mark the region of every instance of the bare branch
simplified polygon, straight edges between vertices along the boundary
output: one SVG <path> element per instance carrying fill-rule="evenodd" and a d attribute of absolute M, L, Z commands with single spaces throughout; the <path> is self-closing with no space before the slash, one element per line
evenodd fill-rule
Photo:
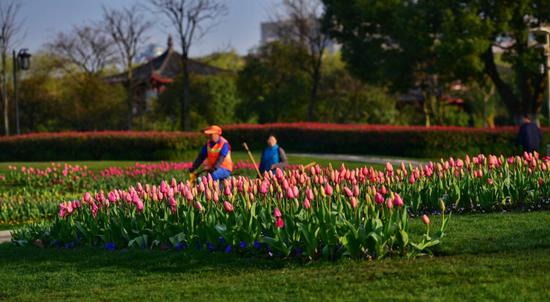
<path fill-rule="evenodd" d="M 193 43 L 201 38 L 219 24 L 220 20 L 227 15 L 228 9 L 224 1 L 218 0 L 149 0 L 155 11 L 165 16 L 173 26 L 177 33 L 183 56 L 187 57 Z"/>
<path fill-rule="evenodd" d="M 118 51 L 119 64 L 127 70 L 131 68 L 139 51 L 141 46 L 150 38 L 147 34 L 148 30 L 152 27 L 152 22 L 146 19 L 140 11 L 137 5 L 119 10 L 103 7 L 103 28 L 106 34 L 109 35 Z"/>
<path fill-rule="evenodd" d="M 89 75 L 96 75 L 103 71 L 106 66 L 114 62 L 114 50 L 110 40 L 99 28 L 86 25 L 84 26 L 76 26 L 70 32 L 66 33 L 61 32 L 57 34 L 55 40 L 47 45 L 48 49 L 61 59 L 63 65 L 68 63 L 70 66 L 63 66 L 66 71 L 72 70 L 71 66 L 76 67 L 81 71 Z"/>

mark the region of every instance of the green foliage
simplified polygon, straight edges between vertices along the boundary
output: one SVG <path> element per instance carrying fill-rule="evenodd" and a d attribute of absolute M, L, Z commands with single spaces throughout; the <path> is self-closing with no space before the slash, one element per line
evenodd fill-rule
<path fill-rule="evenodd" d="M 209 65 L 230 71 L 237 72 L 241 70 L 245 66 L 245 61 L 242 56 L 237 53 L 235 49 L 231 49 L 230 51 L 222 52 L 216 52 L 199 59 L 203 62 Z"/>
<path fill-rule="evenodd" d="M 236 81 L 236 75 L 228 73 L 222 73 L 222 74 L 205 76 L 191 75 L 191 85 L 190 96 L 194 101 L 191 108 L 191 114 L 192 124 L 194 129 L 199 129 L 209 124 L 225 124 L 234 123 L 238 121 L 235 115 L 236 108 L 240 102 L 237 90 Z M 180 106 L 179 98 L 183 93 L 182 77 L 180 76 L 161 93 L 156 104 L 156 109 L 157 117 L 161 118 L 168 116 L 175 125 L 177 125 L 179 116 Z"/>
<path fill-rule="evenodd" d="M 308 101 L 310 84 L 308 75 L 304 71 L 302 65 L 307 63 L 308 54 L 306 50 L 295 45 L 274 42 L 261 47 L 258 51 L 248 56 L 246 66 L 239 72 L 238 87 L 242 100 L 237 113 L 243 121 L 252 121 L 256 120 L 261 123 L 303 120 L 306 116 L 306 109 Z"/>
<path fill-rule="evenodd" d="M 399 114 L 396 108 L 396 98 L 388 93 L 383 89 L 379 87 L 367 85 L 352 77 L 342 65 L 333 69 L 321 80 L 321 86 L 320 97 L 322 98 L 318 115 L 320 119 L 327 122 L 344 123 L 388 124 L 395 124 L 399 122 Z"/>
<path fill-rule="evenodd" d="M 62 73 L 54 60 L 49 54 L 38 54 L 33 57 L 33 68 L 25 72 L 25 77 L 19 82 L 19 99 L 21 114 L 21 127 L 24 132 L 72 130 L 88 131 L 93 130 L 121 129 L 125 126 L 126 98 L 126 92 L 121 85 L 108 85 L 100 75 L 72 73 Z"/>
<path fill-rule="evenodd" d="M 431 76 L 437 75 L 441 86 L 459 78 L 464 82 L 478 81 L 484 75 L 489 76 L 510 113 L 517 116 L 523 112 L 535 113 L 540 111 L 544 84 L 537 67 L 541 62 L 539 50 L 528 46 L 528 29 L 550 22 L 550 4 L 546 1 L 529 0 L 513 1 L 436 1 L 432 0 L 414 1 L 366 1 L 358 0 L 348 1 L 324 0 L 327 10 L 327 15 L 335 21 L 331 34 L 343 43 L 343 55 L 353 73 L 369 81 L 390 83 L 394 89 L 405 90 Z M 506 79 L 500 67 L 508 67 L 514 76 L 512 81 Z M 495 44 L 501 46 L 502 56 L 495 54 L 493 48 Z"/>

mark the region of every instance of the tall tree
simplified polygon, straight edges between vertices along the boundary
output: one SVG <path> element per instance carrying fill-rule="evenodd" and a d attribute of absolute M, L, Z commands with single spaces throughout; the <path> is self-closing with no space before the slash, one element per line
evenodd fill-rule
<path fill-rule="evenodd" d="M 545 84 L 539 70 L 539 65 L 542 61 L 540 51 L 529 46 L 529 29 L 550 22 L 550 2 L 537 0 L 470 1 L 442 0 L 411 0 L 389 1 L 374 0 L 366 1 L 355 0 L 344 2 L 333 0 L 323 0 L 327 6 L 328 16 L 333 22 L 332 28 L 344 45 L 344 57 L 358 74 L 385 77 L 390 75 L 376 72 L 381 65 L 388 65 L 390 57 L 385 54 L 392 53 L 399 58 L 410 58 L 409 64 L 416 66 L 418 49 L 427 41 L 433 41 L 431 47 L 436 74 L 444 77 L 466 80 L 474 80 L 484 74 L 490 78 L 503 102 L 518 123 L 521 113 L 535 115 L 540 112 Z M 505 72 L 511 72 L 514 76 L 506 80 Z M 395 66 L 396 71 L 403 70 L 399 66 Z M 401 60 L 399 64 L 407 64 Z M 400 38 L 409 35 L 407 39 Z"/>
<path fill-rule="evenodd" d="M 133 67 L 135 63 L 135 59 L 140 48 L 148 40 L 147 31 L 151 28 L 152 23 L 146 19 L 140 12 L 137 5 L 119 10 L 111 9 L 104 7 L 103 12 L 103 22 L 105 30 L 116 46 L 118 51 L 118 57 L 119 63 L 126 72 L 126 82 L 128 114 L 128 129 L 132 129 L 133 110 L 135 94 L 134 92 L 135 86 L 133 75 Z"/>
<path fill-rule="evenodd" d="M 274 23 L 278 35 L 282 41 L 288 41 L 292 43 L 297 43 L 308 50 L 309 55 L 308 60 L 308 64 L 304 65 L 306 71 L 311 79 L 311 83 L 307 115 L 309 121 L 315 120 L 315 112 L 317 103 L 319 86 L 322 75 L 322 69 L 323 55 L 330 40 L 323 27 L 324 25 L 322 18 L 324 7 L 320 0 L 283 0 L 281 10 L 274 13 Z"/>
<path fill-rule="evenodd" d="M 148 0 L 156 11 L 165 16 L 170 22 L 177 34 L 181 48 L 181 63 L 183 71 L 183 94 L 181 100 L 181 130 L 191 130 L 190 108 L 191 104 L 190 93 L 190 71 L 187 62 L 189 59 L 191 47 L 199 39 L 209 32 L 219 22 L 221 18 L 227 14 L 228 9 L 224 1 L 220 0 Z"/>
<path fill-rule="evenodd" d="M 15 40 L 20 32 L 21 27 L 21 23 L 18 19 L 21 3 L 15 0 L 11 1 L 5 0 L 0 2 L 0 52 L 1 62 L 0 81 L 2 84 L 1 91 L 1 95 L 3 103 L 4 123 L 5 136 L 10 135 L 9 120 L 9 106 L 7 88 L 7 79 L 6 75 L 8 50 L 14 47 Z"/>

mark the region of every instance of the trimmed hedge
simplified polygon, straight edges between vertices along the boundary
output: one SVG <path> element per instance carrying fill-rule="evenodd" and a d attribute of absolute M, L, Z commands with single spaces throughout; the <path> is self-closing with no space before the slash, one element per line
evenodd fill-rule
<path fill-rule="evenodd" d="M 453 127 L 391 126 L 327 124 L 319 123 L 282 123 L 280 124 L 250 125 L 233 125 L 224 127 L 225 131 L 224 136 L 233 143 L 246 141 L 254 150 L 261 150 L 265 145 L 266 138 L 271 134 L 276 135 L 282 147 L 291 152 L 362 154 L 368 154 L 428 158 L 434 158 L 454 156 L 463 156 L 467 154 L 512 154 L 520 152 L 520 147 L 516 145 L 517 127 L 505 127 L 494 129 L 488 129 Z M 543 131 L 543 144 L 540 149 L 546 153 L 545 147 L 546 143 L 550 143 L 550 129 L 546 127 Z"/>
<path fill-rule="evenodd" d="M 47 161 L 76 160 L 150 160 L 179 159 L 184 157 L 192 151 L 196 153 L 199 148 L 204 144 L 204 137 L 199 133 L 167 132 L 140 132 L 108 131 L 106 132 L 73 132 L 51 133 L 40 133 L 0 138 L 0 161 Z"/>
<path fill-rule="evenodd" d="M 233 150 L 242 150 L 242 143 L 247 142 L 252 149 L 258 152 L 264 148 L 268 135 L 273 134 L 277 136 L 282 147 L 289 152 L 365 154 L 429 158 L 456 156 L 468 154 L 514 154 L 521 150 L 515 145 L 517 128 L 511 127 L 492 129 L 485 129 L 450 127 L 416 127 L 330 124 L 314 123 L 289 123 L 282 124 L 248 125 L 249 124 L 224 126 L 224 136 L 231 142 Z M 203 136 L 199 133 L 171 132 L 137 132 L 110 131 L 106 132 L 80 132 L 40 133 L 0 138 L 0 161 L 122 160 L 156 160 L 189 158 L 195 155 L 204 142 Z M 543 146 L 550 142 L 550 129 L 546 128 L 543 132 Z"/>

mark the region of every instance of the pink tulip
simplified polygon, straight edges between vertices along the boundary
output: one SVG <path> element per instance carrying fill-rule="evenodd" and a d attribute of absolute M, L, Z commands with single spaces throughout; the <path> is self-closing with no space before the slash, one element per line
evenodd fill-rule
<path fill-rule="evenodd" d="M 488 178 L 487 181 L 489 185 L 493 185 L 494 183 L 493 179 L 492 178 Z"/>
<path fill-rule="evenodd" d="M 309 209 L 311 206 L 310 200 L 307 198 L 306 198 L 303 203 L 303 207 L 306 209 Z"/>
<path fill-rule="evenodd" d="M 294 190 L 290 187 L 289 186 L 286 190 L 286 197 L 289 199 L 293 199 L 295 197 L 293 191 Z"/>
<path fill-rule="evenodd" d="M 415 182 L 415 178 L 413 174 L 411 174 L 409 178 L 409 182 L 410 184 L 414 184 Z"/>
<path fill-rule="evenodd" d="M 399 207 L 403 207 L 404 205 L 404 203 L 402 199 L 399 194 L 395 193 L 394 195 L 394 199 L 393 202 L 395 206 Z"/>
<path fill-rule="evenodd" d="M 231 196 L 232 194 L 231 188 L 229 186 L 225 186 L 224 190 L 224 194 L 227 196 Z"/>
<path fill-rule="evenodd" d="M 202 211 L 204 210 L 204 208 L 202 204 L 198 201 L 195 201 L 194 206 L 197 210 Z"/>
<path fill-rule="evenodd" d="M 390 173 L 390 175 L 393 171 L 393 167 L 391 163 L 389 162 L 387 162 L 386 165 L 386 171 Z"/>
<path fill-rule="evenodd" d="M 354 197 L 351 197 L 350 201 L 352 208 L 355 208 L 353 209 L 357 208 L 358 204 L 358 202 L 357 198 L 353 196 Z"/>
<path fill-rule="evenodd" d="M 354 195 L 352 191 L 347 187 L 343 186 L 345 187 L 343 188 L 345 193 L 347 196 L 348 197 L 352 197 Z"/>
<path fill-rule="evenodd" d="M 422 217 L 421 215 L 421 218 L 424 224 L 428 225 L 430 224 L 430 220 L 428 216 L 427 215 L 423 215 Z"/>
<path fill-rule="evenodd" d="M 386 201 L 385 199 L 385 203 L 388 209 L 394 208 L 393 207 L 393 202 L 389 197 Z"/>
<path fill-rule="evenodd" d="M 88 192 L 85 193 L 83 198 L 85 202 L 89 203 L 92 199 L 91 194 Z"/>
<path fill-rule="evenodd" d="M 223 205 L 226 212 L 230 213 L 234 211 L 233 205 L 227 201 L 224 201 Z"/>
<path fill-rule="evenodd" d="M 307 199 L 312 200 L 314 199 L 314 195 L 312 190 L 310 190 L 312 189 L 308 187 L 306 190 L 306 195 Z"/>
<path fill-rule="evenodd" d="M 281 218 L 282 216 L 282 214 L 278 207 L 277 207 L 274 209 L 274 213 L 273 214 L 275 218 Z"/>
<path fill-rule="evenodd" d="M 354 193 L 353 191 L 355 197 L 359 196 L 360 192 L 359 186 L 358 185 L 354 185 Z"/>
<path fill-rule="evenodd" d="M 376 193 L 375 196 L 375 202 L 378 204 L 382 204 L 384 202 L 384 198 L 382 194 L 378 193 Z"/>
<path fill-rule="evenodd" d="M 216 203 L 219 202 L 219 195 L 218 191 L 214 191 L 213 195 L 213 199 Z"/>
<path fill-rule="evenodd" d="M 333 192 L 333 188 L 327 183 L 324 189 L 325 193 L 327 196 L 331 196 Z"/>

